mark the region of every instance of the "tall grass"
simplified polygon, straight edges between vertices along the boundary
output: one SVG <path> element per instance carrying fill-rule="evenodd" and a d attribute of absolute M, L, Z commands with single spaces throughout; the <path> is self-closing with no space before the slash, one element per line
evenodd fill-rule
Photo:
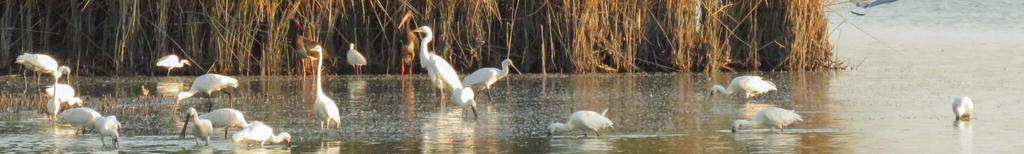
<path fill-rule="evenodd" d="M 827 23 L 823 1 L 809 0 L 776 1 L 764 0 L 663 0 L 579 1 L 533 0 L 481 1 L 450 0 L 428 1 L 406 0 L 294 0 L 288 1 L 266 0 L 235 1 L 229 0 L 182 1 L 166 0 L 138 1 L 107 0 L 37 0 L 33 1 L 0 1 L 0 62 L 0 71 L 11 73 L 22 70 L 9 61 L 22 52 L 46 53 L 73 67 L 74 73 L 88 75 L 140 75 L 159 74 L 163 69 L 152 66 L 158 57 L 169 54 L 176 54 L 196 64 L 185 69 L 183 74 L 201 74 L 207 72 L 243 75 L 278 75 L 299 73 L 299 56 L 288 51 L 286 34 L 291 20 L 301 21 L 308 32 L 306 36 L 323 43 L 328 52 L 326 64 L 329 71 L 352 72 L 342 60 L 348 43 L 354 43 L 370 62 L 366 68 L 368 73 L 397 73 L 400 62 L 404 32 L 415 26 L 432 26 L 436 36 L 431 50 L 446 58 L 459 70 L 465 72 L 481 67 L 496 66 L 502 59 L 509 58 L 524 72 L 615 72 L 789 70 L 821 70 L 842 68 L 842 63 L 836 60 L 827 39 Z M 397 27 L 406 11 L 415 12 L 411 26 Z"/>

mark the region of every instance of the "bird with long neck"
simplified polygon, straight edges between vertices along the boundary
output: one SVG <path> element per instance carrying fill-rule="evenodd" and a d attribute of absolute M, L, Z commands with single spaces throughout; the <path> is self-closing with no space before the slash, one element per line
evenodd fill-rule
<path fill-rule="evenodd" d="M 741 76 L 733 79 L 727 88 L 717 84 L 712 87 L 710 96 L 720 93 L 727 95 L 731 95 L 737 90 L 743 90 L 745 98 L 749 98 L 759 94 L 766 93 L 770 91 L 777 90 L 775 84 L 769 81 L 762 80 L 762 77 L 756 76 Z"/>
<path fill-rule="evenodd" d="M 316 85 L 317 97 L 316 102 L 314 105 L 314 112 L 316 115 L 316 120 L 320 123 L 321 135 L 323 134 L 324 130 L 325 122 L 328 127 L 333 123 L 336 127 L 340 127 L 340 115 L 337 107 L 334 101 L 327 96 L 324 92 L 322 86 L 321 71 L 322 73 L 322 64 L 323 58 L 318 59 L 316 75 Z M 317 46 L 312 49 L 321 56 L 325 52 L 321 46 Z"/>
<path fill-rule="evenodd" d="M 422 26 L 414 30 L 414 32 L 420 32 L 425 34 L 420 44 L 420 61 L 421 67 L 427 69 L 428 75 L 428 79 L 434 84 L 437 89 L 437 95 L 440 99 L 442 103 L 445 100 L 444 89 L 449 88 L 461 88 L 461 86 L 455 87 L 451 87 L 447 84 L 454 84 L 452 83 L 447 83 L 442 77 L 436 65 L 435 66 L 436 61 L 443 61 L 444 59 L 437 55 L 430 52 L 428 48 L 428 44 L 433 40 L 433 34 L 431 28 L 427 26 Z"/>
<path fill-rule="evenodd" d="M 402 65 L 401 67 L 402 83 L 403 91 L 405 86 L 406 74 L 409 74 L 408 78 L 411 78 L 413 66 L 412 65 L 415 59 L 416 54 L 415 51 L 417 37 L 414 31 L 411 31 L 406 32 L 407 40 L 406 44 L 404 44 L 402 49 L 404 53 L 401 58 Z M 408 69 L 405 67 L 408 66 Z M 408 70 L 408 73 L 405 71 Z"/>
<path fill-rule="evenodd" d="M 583 131 L 585 137 L 587 136 L 586 132 L 591 131 L 600 136 L 599 130 L 607 128 L 613 128 L 614 123 L 609 119 L 606 116 L 608 109 L 606 109 L 599 113 L 592 111 L 586 111 L 586 110 L 574 112 L 566 123 L 555 122 L 549 125 L 549 130 L 546 136 L 551 137 L 553 133 L 575 130 L 579 130 Z"/>
<path fill-rule="evenodd" d="M 489 100 L 493 101 L 490 91 L 490 86 L 499 80 L 503 78 L 508 75 L 510 71 L 509 66 L 515 69 L 515 67 L 510 59 L 506 59 L 502 61 L 500 70 L 492 67 L 482 68 L 465 77 L 462 82 L 467 86 L 475 86 L 484 87 L 480 90 L 486 90 Z"/>
<path fill-rule="evenodd" d="M 241 131 L 237 132 L 232 136 L 232 140 L 238 143 L 246 144 L 250 144 L 259 143 L 261 147 L 268 141 L 272 143 L 290 142 L 291 138 L 290 134 L 286 132 L 282 132 L 276 135 L 273 134 L 273 128 L 270 127 L 258 121 L 253 121 Z"/>
<path fill-rule="evenodd" d="M 779 129 L 781 133 L 786 126 L 798 121 L 802 121 L 802 117 L 798 114 L 793 111 L 775 107 L 769 107 L 759 111 L 755 117 L 750 120 L 739 119 L 733 122 L 731 131 L 734 133 L 739 129 L 743 127 L 751 127 L 764 126 L 769 127 L 773 131 L 775 129 Z"/>

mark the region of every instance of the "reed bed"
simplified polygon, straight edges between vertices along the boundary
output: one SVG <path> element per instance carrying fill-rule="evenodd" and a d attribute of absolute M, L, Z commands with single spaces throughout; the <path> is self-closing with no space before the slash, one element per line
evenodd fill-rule
<path fill-rule="evenodd" d="M 816 0 L 773 1 L 767 0 L 671 0 L 571 1 L 542 0 L 474 1 L 452 0 L 428 1 L 404 0 L 285 0 L 256 0 L 242 1 L 220 0 L 186 1 L 163 0 L 143 1 L 99 0 L 0 1 L 0 62 L 0 72 L 11 74 L 23 70 L 10 61 L 23 52 L 46 53 L 71 66 L 75 74 L 90 75 L 159 75 L 165 70 L 152 65 L 161 55 L 176 54 L 195 63 L 175 74 L 200 74 L 208 72 L 238 75 L 289 75 L 298 73 L 300 57 L 289 51 L 287 34 L 291 20 L 302 22 L 308 32 L 306 36 L 323 43 L 328 52 L 326 64 L 328 71 L 350 73 L 352 68 L 343 62 L 348 43 L 355 43 L 369 61 L 367 73 L 397 73 L 406 32 L 418 26 L 432 26 L 436 36 L 431 50 L 451 61 L 456 69 L 465 72 L 482 67 L 493 67 L 506 58 L 511 58 L 522 71 L 574 73 L 595 72 L 700 72 L 764 70 L 826 70 L 843 68 L 842 62 L 835 59 L 828 41 L 827 21 L 824 10 L 825 2 Z M 405 12 L 414 12 L 411 22 L 399 26 Z"/>

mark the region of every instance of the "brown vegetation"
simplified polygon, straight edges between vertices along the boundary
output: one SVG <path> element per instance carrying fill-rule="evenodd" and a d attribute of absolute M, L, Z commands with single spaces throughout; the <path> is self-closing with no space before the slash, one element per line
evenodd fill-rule
<path fill-rule="evenodd" d="M 155 60 L 163 55 L 174 54 L 194 62 L 193 67 L 183 69 L 189 74 L 208 72 L 245 75 L 267 75 L 294 74 L 299 71 L 299 56 L 288 51 L 287 35 L 291 20 L 300 21 L 308 31 L 306 37 L 323 43 L 329 53 L 326 62 L 328 69 L 337 72 L 350 72 L 342 61 L 347 42 L 364 47 L 363 53 L 370 63 L 366 68 L 369 73 L 396 73 L 400 64 L 405 33 L 411 27 L 424 25 L 433 27 L 437 36 L 432 50 L 445 57 L 459 70 L 464 72 L 481 67 L 492 67 L 505 58 L 511 58 L 524 72 L 619 72 L 753 70 L 823 70 L 843 67 L 833 55 L 829 44 L 824 1 L 816 0 L 773 1 L 769 0 L 622 0 L 618 1 L 492 0 L 351 0 L 347 1 L 327 0 L 213 0 L 191 1 L 162 0 L 142 1 L 102 0 L 31 0 L 27 1 L 0 1 L 0 52 L 0 72 L 13 73 L 21 69 L 13 65 L 13 57 L 23 52 L 47 53 L 72 67 L 76 74 L 95 75 L 153 74 L 162 70 L 153 66 Z M 399 28 L 407 11 L 414 14 L 410 22 Z"/>

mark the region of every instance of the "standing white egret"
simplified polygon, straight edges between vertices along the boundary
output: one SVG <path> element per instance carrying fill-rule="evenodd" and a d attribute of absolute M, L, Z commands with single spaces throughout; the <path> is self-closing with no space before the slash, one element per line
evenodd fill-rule
<path fill-rule="evenodd" d="M 199 116 L 200 119 L 206 119 L 210 121 L 213 128 L 223 128 L 225 138 L 229 137 L 228 136 L 228 128 L 240 128 L 244 127 L 248 124 L 244 116 L 241 111 L 235 109 L 227 108 L 222 108 L 220 109 L 211 111 L 211 112 L 200 115 Z M 187 119 L 186 122 L 182 129 L 180 136 L 184 136 L 185 130 L 188 125 Z"/>
<path fill-rule="evenodd" d="M 55 81 L 60 78 L 64 74 L 69 74 L 71 69 L 66 66 L 60 66 L 55 59 L 47 55 L 43 54 L 36 54 L 24 53 L 17 57 L 15 63 L 22 65 L 28 69 L 43 73 L 52 75 Z"/>
<path fill-rule="evenodd" d="M 100 117 L 95 120 L 95 125 L 94 127 L 100 135 L 101 141 L 105 146 L 104 136 L 110 136 L 112 140 L 112 145 L 116 147 L 119 143 L 119 129 L 121 128 L 121 124 L 118 121 L 115 116 L 111 115 L 106 117 Z"/>
<path fill-rule="evenodd" d="M 769 107 L 759 111 L 755 117 L 750 120 L 737 120 L 733 122 L 731 131 L 734 133 L 739 129 L 744 126 L 749 127 L 755 127 L 761 125 L 768 127 L 772 132 L 775 129 L 779 129 L 780 132 L 784 131 L 784 127 L 785 127 L 797 121 L 802 121 L 802 117 L 793 111 L 775 107 Z"/>
<path fill-rule="evenodd" d="M 196 144 L 197 146 L 199 143 L 199 139 L 205 141 L 206 145 L 210 145 L 208 143 L 210 139 L 213 129 L 213 125 L 211 121 L 207 119 L 203 119 L 199 117 L 195 109 L 190 107 L 185 119 L 186 127 L 189 121 L 193 121 L 192 134 L 195 138 Z"/>
<path fill-rule="evenodd" d="M 273 129 L 259 121 L 253 121 L 247 126 L 242 130 L 235 133 L 232 136 L 233 141 L 238 143 L 247 144 L 252 144 L 259 143 L 261 147 L 268 141 L 272 143 L 290 142 L 291 138 L 290 134 L 286 132 L 282 132 L 277 135 L 273 135 Z"/>
<path fill-rule="evenodd" d="M 72 87 L 66 84 L 57 84 L 50 86 L 44 90 L 47 96 L 51 97 L 55 97 L 61 103 L 66 103 L 70 106 L 81 106 L 82 100 L 75 96 L 76 92 Z"/>
<path fill-rule="evenodd" d="M 177 95 L 176 104 L 185 99 L 190 97 L 199 92 L 204 92 L 209 97 L 213 92 L 222 90 L 222 89 L 230 87 L 234 88 L 238 88 L 238 81 L 234 78 L 227 76 L 216 74 L 206 74 L 198 77 L 193 81 L 191 86 L 188 91 L 180 92 Z M 212 102 L 208 102 L 208 111 L 212 110 Z"/>
<path fill-rule="evenodd" d="M 473 115 L 475 119 L 478 119 L 476 104 L 474 97 L 475 97 L 472 88 L 468 87 L 465 87 L 461 88 L 453 89 L 451 98 L 453 102 L 454 102 L 461 107 L 465 108 L 468 107 L 473 110 L 472 111 Z"/>
<path fill-rule="evenodd" d="M 450 86 L 451 82 L 448 81 L 458 81 L 458 78 L 453 69 L 448 62 L 438 55 L 429 52 L 428 45 L 432 40 L 433 36 L 431 28 L 427 26 L 421 26 L 412 32 L 418 32 L 425 33 L 425 35 L 421 42 L 420 53 L 420 61 L 421 67 L 427 69 L 428 75 L 428 79 L 435 85 L 438 90 L 438 95 L 443 102 L 444 97 L 443 90 L 449 88 L 462 87 L 460 82 L 457 86 Z M 449 74 L 448 78 L 454 76 L 454 80 L 445 79 L 445 74 Z"/>
<path fill-rule="evenodd" d="M 971 117 L 973 109 L 973 104 L 972 100 L 968 97 L 960 97 L 954 99 L 953 108 L 954 115 L 956 116 L 956 120 L 962 120 L 966 121 L 971 119 Z"/>
<path fill-rule="evenodd" d="M 721 85 L 714 85 L 712 88 L 711 96 L 717 93 L 721 93 L 725 95 L 729 95 L 733 94 L 737 90 L 743 90 L 745 98 L 749 98 L 759 94 L 765 93 L 773 90 L 777 90 L 775 84 L 769 81 L 762 80 L 762 77 L 756 76 L 742 76 L 738 77 L 735 77 L 731 82 L 727 90 Z"/>
<path fill-rule="evenodd" d="M 316 102 L 314 105 L 314 112 L 316 116 L 316 120 L 320 122 L 320 130 L 322 136 L 324 130 L 325 122 L 328 127 L 333 123 L 336 127 L 340 127 L 341 120 L 339 111 L 335 102 L 326 95 L 323 91 L 321 79 L 322 65 L 322 58 L 318 59 L 316 74 L 316 81 L 317 97 Z M 321 56 L 325 52 L 321 46 L 317 46 L 312 49 L 316 52 Z"/>
<path fill-rule="evenodd" d="M 358 52 L 355 48 L 355 45 L 352 43 L 350 43 L 350 49 L 347 53 L 346 57 L 349 64 L 352 65 L 356 73 L 357 74 L 361 74 L 362 70 L 362 66 L 366 65 L 367 63 L 366 59 L 364 58 L 362 54 Z"/>
<path fill-rule="evenodd" d="M 549 125 L 548 137 L 551 137 L 553 133 L 556 133 L 564 131 L 578 130 L 583 131 L 585 137 L 587 137 L 587 131 L 591 131 L 600 136 L 599 130 L 607 128 L 613 128 L 614 123 L 604 115 L 607 113 L 608 109 L 604 109 L 600 114 L 593 111 L 584 110 L 575 112 L 570 116 L 568 121 L 564 123 L 555 122 Z"/>
<path fill-rule="evenodd" d="M 464 77 L 462 81 L 465 86 L 477 86 L 482 87 L 481 90 L 486 90 L 489 100 L 493 101 L 491 97 L 490 88 L 492 84 L 508 75 L 509 71 L 509 66 L 518 71 L 510 59 L 506 59 L 501 62 L 501 70 L 492 67 L 482 68 Z"/>
<path fill-rule="evenodd" d="M 156 64 L 156 66 L 161 67 L 165 67 L 167 70 L 167 75 L 169 75 L 171 70 L 175 68 L 182 67 L 185 65 L 190 65 L 189 61 L 187 60 L 181 59 L 177 56 L 173 54 L 160 58 Z"/>
<path fill-rule="evenodd" d="M 90 108 L 83 107 L 79 108 L 68 109 L 60 113 L 59 116 L 60 121 L 68 123 L 77 128 L 76 134 L 84 134 L 86 130 L 90 130 L 93 129 L 94 124 L 97 118 L 102 118 L 101 114 L 94 110 Z"/>

